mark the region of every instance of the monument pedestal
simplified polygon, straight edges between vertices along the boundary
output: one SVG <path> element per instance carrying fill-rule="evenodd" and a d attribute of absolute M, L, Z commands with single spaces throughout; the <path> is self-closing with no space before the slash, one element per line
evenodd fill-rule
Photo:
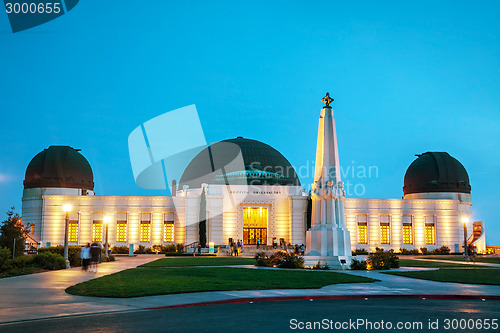
<path fill-rule="evenodd" d="M 308 244 L 307 252 L 304 258 L 304 264 L 307 268 L 316 265 L 319 261 L 322 266 L 327 265 L 332 269 L 349 269 L 352 257 L 350 242 L 350 235 L 349 231 L 341 228 L 333 228 L 327 225 L 322 225 L 307 231 L 306 237 L 306 244 Z"/>

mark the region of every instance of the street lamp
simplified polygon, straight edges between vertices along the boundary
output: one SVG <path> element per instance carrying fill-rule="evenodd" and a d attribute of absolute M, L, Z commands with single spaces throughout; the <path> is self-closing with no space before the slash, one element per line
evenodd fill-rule
<path fill-rule="evenodd" d="M 105 257 L 108 258 L 108 226 L 111 220 L 111 218 L 110 216 L 106 216 L 104 217 L 105 229 Z"/>
<path fill-rule="evenodd" d="M 63 205 L 63 212 L 64 210 L 66 214 L 65 217 L 65 227 L 64 246 L 64 257 L 66 261 L 66 268 L 70 268 L 70 263 L 68 257 L 68 246 L 69 218 L 69 212 L 70 212 L 72 208 L 71 204 L 67 204 Z"/>
<path fill-rule="evenodd" d="M 462 219 L 462 220 L 464 227 L 464 244 L 463 251 L 465 259 L 468 261 L 468 253 L 467 248 L 468 250 L 467 243 L 467 224 L 469 220 L 467 216 L 463 216 Z"/>

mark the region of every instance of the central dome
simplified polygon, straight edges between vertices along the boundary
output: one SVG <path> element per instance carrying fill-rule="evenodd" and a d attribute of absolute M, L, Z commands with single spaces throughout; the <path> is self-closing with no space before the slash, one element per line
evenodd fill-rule
<path fill-rule="evenodd" d="M 240 137 L 233 139 L 224 140 L 211 145 L 199 153 L 188 165 L 183 174 L 179 183 L 179 188 L 187 184 L 191 188 L 199 188 L 202 183 L 215 184 L 248 185 L 291 185 L 300 186 L 300 182 L 294 169 L 287 159 L 278 151 L 270 146 L 257 140 L 247 139 Z M 232 163 L 240 153 L 243 159 L 243 163 Z"/>

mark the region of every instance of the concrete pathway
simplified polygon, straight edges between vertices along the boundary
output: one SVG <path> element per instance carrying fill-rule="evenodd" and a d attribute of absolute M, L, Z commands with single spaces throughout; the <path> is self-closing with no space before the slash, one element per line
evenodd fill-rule
<path fill-rule="evenodd" d="M 242 301 L 261 298 L 287 298 L 342 296 L 373 297 L 381 296 L 394 297 L 417 295 L 429 295 L 500 296 L 500 286 L 457 284 L 421 280 L 386 274 L 375 271 L 334 271 L 343 273 L 368 277 L 380 280 L 379 282 L 330 285 L 319 289 L 302 289 L 231 291 L 207 292 L 154 296 L 121 299 L 74 296 L 65 293 L 65 289 L 71 285 L 140 265 L 162 257 L 155 255 L 142 255 L 135 257 L 118 257 L 116 262 L 100 264 L 99 273 L 84 272 L 78 268 L 0 279 L 0 324 L 10 322 L 77 315 L 112 312 L 135 311 L 149 308 L 181 306 L 227 301 Z M 242 269 L 263 269 L 249 265 L 238 267 Z M 430 268 L 401 268 L 398 270 L 424 270 Z M 333 271 L 320 271 L 327 275 Z"/>

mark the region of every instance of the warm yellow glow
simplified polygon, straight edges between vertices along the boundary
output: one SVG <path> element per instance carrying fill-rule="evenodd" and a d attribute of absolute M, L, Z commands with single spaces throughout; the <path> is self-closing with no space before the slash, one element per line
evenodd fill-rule
<path fill-rule="evenodd" d="M 77 242 L 78 240 L 78 222 L 71 222 L 69 223 L 68 236 L 68 241 L 71 242 Z"/>
<path fill-rule="evenodd" d="M 260 244 L 263 245 L 267 244 L 267 235 L 268 213 L 268 207 L 261 207 L 257 208 L 251 207 L 243 207 L 243 238 L 244 244 L 254 245 L 257 244 L 257 240 L 259 240 Z"/>
<path fill-rule="evenodd" d="M 63 207 L 63 211 L 67 212 L 71 211 L 72 207 L 72 205 L 70 204 L 64 204 Z"/>
<path fill-rule="evenodd" d="M 410 224 L 405 224 L 407 225 L 403 225 L 403 244 L 413 244 L 413 234 L 412 225 Z"/>
<path fill-rule="evenodd" d="M 361 244 L 367 244 L 367 226 L 366 224 L 364 225 L 358 225 L 358 243 Z"/>
<path fill-rule="evenodd" d="M 150 242 L 150 232 L 151 228 L 150 227 L 150 223 L 141 223 L 140 230 L 140 241 L 143 242 Z"/>
<path fill-rule="evenodd" d="M 462 218 L 461 219 L 464 224 L 467 224 L 469 222 L 469 218 L 466 216 L 462 216 Z"/>
<path fill-rule="evenodd" d="M 380 226 L 381 236 L 381 244 L 390 244 L 390 226 L 388 225 L 382 225 Z"/>
<path fill-rule="evenodd" d="M 105 224 L 105 225 L 111 222 L 111 217 L 109 216 L 104 216 L 103 220 Z"/>
<path fill-rule="evenodd" d="M 164 240 L 163 240 L 165 243 L 174 242 L 174 222 L 172 221 L 166 221 L 164 224 Z"/>
<path fill-rule="evenodd" d="M 435 226 L 432 224 L 431 226 L 430 224 L 425 226 L 425 241 L 427 245 L 435 245 Z"/>
<path fill-rule="evenodd" d="M 98 221 L 94 221 L 93 225 L 92 226 L 92 241 L 95 242 L 102 242 L 102 222 Z"/>
<path fill-rule="evenodd" d="M 126 221 L 120 221 L 117 225 L 116 241 L 119 242 L 126 242 L 127 226 L 127 225 Z"/>

